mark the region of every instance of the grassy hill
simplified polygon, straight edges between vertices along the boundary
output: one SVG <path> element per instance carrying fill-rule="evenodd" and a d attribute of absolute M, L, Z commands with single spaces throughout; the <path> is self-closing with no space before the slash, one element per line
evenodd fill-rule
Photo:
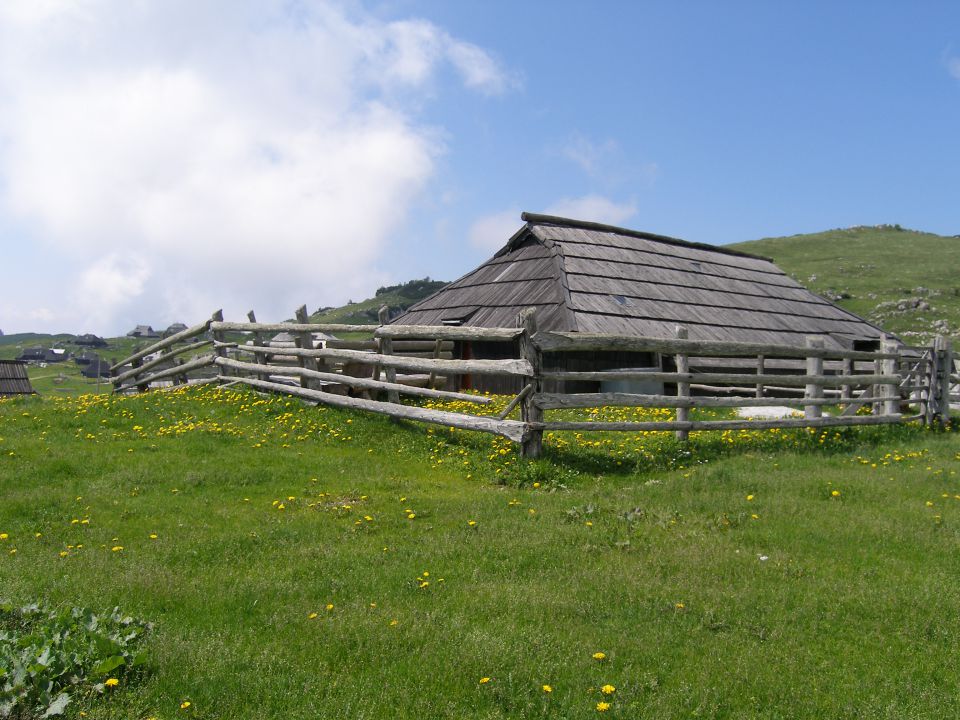
<path fill-rule="evenodd" d="M 887 225 L 832 230 L 820 233 L 764 239 L 730 245 L 731 248 L 772 258 L 780 267 L 808 288 L 847 309 L 869 319 L 910 342 L 925 342 L 937 334 L 951 335 L 955 340 L 960 339 L 960 236 L 948 237 Z"/>
<path fill-rule="evenodd" d="M 147 341 L 126 337 L 106 338 L 107 346 L 100 348 L 89 348 L 75 344 L 79 336 L 68 334 L 20 333 L 0 336 L 0 359 L 14 359 L 21 355 L 23 350 L 30 347 L 63 348 L 73 355 L 78 355 L 85 351 L 95 352 L 108 361 L 119 360 L 131 355 L 139 345 Z M 87 393 L 108 392 L 110 388 L 109 382 L 102 380 L 98 383 L 95 379 L 82 377 L 80 366 L 71 359 L 60 363 L 52 363 L 44 367 L 29 365 L 28 372 L 34 390 L 43 395 L 55 394 L 72 395 Z"/>
<path fill-rule="evenodd" d="M 432 280 L 428 277 L 423 279 L 413 280 L 397 285 L 379 288 L 374 297 L 358 302 L 351 302 L 341 307 L 331 307 L 321 308 L 311 315 L 311 321 L 325 323 L 370 324 L 378 324 L 378 310 L 384 305 L 390 307 L 393 316 L 418 301 L 432 294 L 446 285 L 447 282 Z"/>

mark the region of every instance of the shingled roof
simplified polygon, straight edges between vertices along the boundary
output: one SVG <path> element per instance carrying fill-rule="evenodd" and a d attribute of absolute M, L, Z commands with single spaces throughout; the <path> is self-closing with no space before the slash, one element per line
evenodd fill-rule
<path fill-rule="evenodd" d="M 535 306 L 540 329 L 653 337 L 673 337 L 676 325 L 686 326 L 692 339 L 788 344 L 802 344 L 806 335 L 824 335 L 828 346 L 850 348 L 856 340 L 877 340 L 884 330 L 816 295 L 785 274 L 769 259 L 719 247 L 600 224 L 523 212 L 524 225 L 493 258 L 436 293 L 410 307 L 394 324 L 513 327 L 518 313 L 524 307 Z"/>
<path fill-rule="evenodd" d="M 28 394 L 33 394 L 34 392 L 29 379 L 25 363 L 17 360 L 0 360 L 0 396 Z"/>

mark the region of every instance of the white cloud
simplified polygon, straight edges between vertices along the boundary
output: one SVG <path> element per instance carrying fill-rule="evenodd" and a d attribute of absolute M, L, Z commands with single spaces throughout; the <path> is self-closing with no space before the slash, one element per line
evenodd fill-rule
<path fill-rule="evenodd" d="M 0 222 L 26 227 L 51 260 L 70 267 L 71 286 L 62 290 L 76 301 L 52 322 L 57 330 L 83 328 L 115 334 L 138 322 L 195 321 L 220 306 L 233 318 L 253 307 L 264 318 L 288 317 L 296 306 L 339 303 L 379 282 L 376 267 L 388 239 L 434 172 L 442 130 L 419 125 L 411 103 L 398 100 L 395 91 L 426 93 L 444 64 L 454 69 L 465 86 L 490 95 L 511 88 L 511 76 L 486 52 L 423 20 L 384 23 L 358 11 L 323 2 L 308 3 L 164 0 L 119 4 L 103 0 L 7 0 L 0 10 L 0 202 Z M 28 309 L 17 307 L 4 311 L 26 320 Z"/>
<path fill-rule="evenodd" d="M 511 209 L 482 217 L 475 221 L 471 226 L 468 233 L 469 242 L 472 246 L 485 252 L 493 253 L 503 247 L 513 234 L 522 227 L 521 210 L 517 209 Z"/>
<path fill-rule="evenodd" d="M 955 79 L 960 80 L 960 58 L 956 57 L 949 57 L 946 61 L 948 71 Z"/>
<path fill-rule="evenodd" d="M 620 225 L 636 215 L 637 207 L 634 201 L 620 203 L 599 195 L 593 194 L 575 198 L 563 198 L 553 203 L 543 210 L 543 214 L 616 225 Z M 470 245 L 485 252 L 494 252 L 503 247 L 510 238 L 523 225 L 520 208 L 513 208 L 486 215 L 473 222 L 468 232 Z"/>
<path fill-rule="evenodd" d="M 574 134 L 560 151 L 562 155 L 577 165 L 590 177 L 596 177 L 602 174 L 606 165 L 620 152 L 619 144 L 610 138 L 599 143 L 590 140 L 581 134 Z"/>
<path fill-rule="evenodd" d="M 637 207 L 635 202 L 631 201 L 619 203 L 602 196 L 592 194 L 576 198 L 563 198 L 552 204 L 546 209 L 545 214 L 554 215 L 568 218 L 616 225 L 620 225 L 636 215 Z"/>

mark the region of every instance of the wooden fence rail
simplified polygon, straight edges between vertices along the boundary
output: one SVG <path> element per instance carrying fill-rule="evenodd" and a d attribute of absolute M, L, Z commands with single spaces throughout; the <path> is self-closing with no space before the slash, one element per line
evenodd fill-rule
<path fill-rule="evenodd" d="M 928 424 L 942 424 L 949 417 L 950 403 L 960 401 L 960 380 L 949 341 L 941 337 L 929 348 L 907 348 L 884 338 L 877 352 L 826 347 L 822 338 L 810 337 L 804 346 L 690 340 L 684 327 L 678 327 L 675 338 L 648 338 L 538 331 L 533 308 L 522 312 L 515 328 L 386 325 L 387 312 L 381 312 L 381 326 L 308 322 L 305 306 L 296 311 L 296 322 L 263 323 L 250 311 L 247 322 L 226 322 L 219 310 L 206 321 L 142 349 L 112 368 L 115 392 L 144 391 L 150 387 L 214 382 L 245 385 L 260 391 L 283 393 L 324 404 L 383 414 L 387 416 L 497 434 L 521 444 L 523 456 L 540 455 L 544 431 L 673 431 L 683 440 L 693 431 L 897 424 L 918 419 Z M 474 375 L 512 377 L 520 381 L 521 391 L 495 416 L 402 404 L 400 396 L 470 403 L 482 409 L 493 401 L 490 397 L 458 391 L 457 378 Z M 586 352 L 599 353 L 620 351 L 656 353 L 669 362 L 649 372 L 633 370 L 564 371 L 544 369 L 544 353 Z M 672 408 L 675 420 L 651 422 L 613 422 L 569 420 L 562 415 L 545 418 L 547 411 L 605 407 Z M 804 416 L 772 419 L 690 419 L 693 408 L 796 407 Z M 562 392 L 563 382 L 623 383 L 625 380 L 660 384 L 661 392 Z M 493 360 L 458 358 L 458 343 L 479 342 L 513 343 L 514 357 Z M 316 333 L 362 333 L 367 339 L 316 337 Z M 289 333 L 292 341 L 269 340 L 270 333 Z M 519 406 L 520 420 L 507 419 Z M 550 392 L 543 389 L 545 380 L 553 383 Z M 832 407 L 838 412 L 825 416 L 824 409 Z"/>

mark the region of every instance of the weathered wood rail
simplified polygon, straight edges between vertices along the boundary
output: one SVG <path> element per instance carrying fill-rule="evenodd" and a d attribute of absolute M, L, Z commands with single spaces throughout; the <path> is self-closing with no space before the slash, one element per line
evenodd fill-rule
<path fill-rule="evenodd" d="M 218 310 L 210 319 L 140 350 L 112 368 L 114 392 L 141 392 L 151 388 L 215 382 L 292 395 L 312 402 L 383 414 L 391 417 L 497 434 L 521 444 L 524 456 L 539 456 L 545 431 L 674 431 L 682 441 L 693 431 L 877 425 L 919 420 L 932 426 L 948 420 L 951 403 L 960 402 L 960 380 L 949 341 L 939 336 L 931 347 L 909 348 L 882 337 L 878 352 L 826 347 L 822 338 L 810 337 L 804 346 L 690 340 L 681 326 L 673 339 L 538 331 L 533 309 L 523 311 L 515 328 L 386 325 L 385 311 L 378 326 L 308 322 L 305 306 L 295 312 L 296 322 L 261 323 L 251 310 L 247 322 L 226 322 Z M 519 378 L 522 389 L 498 415 L 436 409 L 401 403 L 401 396 L 463 402 L 482 408 L 493 401 L 487 396 L 457 391 L 457 378 L 467 375 L 495 375 Z M 544 353 L 584 352 L 651 352 L 662 359 L 658 368 L 580 372 L 544 369 Z M 675 412 L 670 421 L 615 422 L 571 420 L 562 410 L 605 407 L 669 408 Z M 769 419 L 692 419 L 689 412 L 698 408 L 795 407 L 803 416 Z M 458 358 L 457 343 L 476 342 L 512 343 L 514 357 L 492 360 Z M 562 388 L 564 382 L 598 383 L 599 392 L 543 391 L 544 380 Z M 605 383 L 658 383 L 660 392 L 604 391 Z M 345 339 L 330 337 L 334 333 L 362 336 Z M 520 420 L 508 419 L 519 406 Z"/>

